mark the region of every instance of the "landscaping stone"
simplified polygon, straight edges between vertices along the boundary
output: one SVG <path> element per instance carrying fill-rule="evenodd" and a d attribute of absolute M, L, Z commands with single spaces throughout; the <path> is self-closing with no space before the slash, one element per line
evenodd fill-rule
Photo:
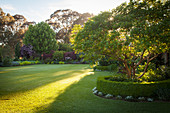
<path fill-rule="evenodd" d="M 104 96 L 107 98 L 112 98 L 114 96 L 110 94 L 108 94 Z"/>
<path fill-rule="evenodd" d="M 97 87 L 95 87 L 92 89 L 93 93 L 96 89 L 97 91 Z"/>
<path fill-rule="evenodd" d="M 103 96 L 103 93 L 102 92 L 98 92 L 99 97 L 100 96 Z"/>
<path fill-rule="evenodd" d="M 144 101 L 145 99 L 145 97 L 138 97 L 138 100 Z"/>
<path fill-rule="evenodd" d="M 128 96 L 124 99 L 127 100 L 133 100 L 133 96 Z"/>
<path fill-rule="evenodd" d="M 93 91 L 94 94 L 97 94 L 98 92 L 98 90 Z"/>
<path fill-rule="evenodd" d="M 148 103 L 149 102 L 153 102 L 153 98 L 147 98 Z"/>
<path fill-rule="evenodd" d="M 120 99 L 121 101 L 122 97 L 123 96 L 118 95 L 116 98 L 116 99 Z"/>

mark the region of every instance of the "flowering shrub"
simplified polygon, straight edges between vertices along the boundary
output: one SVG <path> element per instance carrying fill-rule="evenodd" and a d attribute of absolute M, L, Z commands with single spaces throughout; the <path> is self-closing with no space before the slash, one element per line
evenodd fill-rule
<path fill-rule="evenodd" d="M 47 54 L 48 53 L 43 53 L 43 55 L 42 55 L 44 60 L 48 58 L 51 59 L 53 58 L 54 51 L 52 49 L 51 53 Z"/>
<path fill-rule="evenodd" d="M 76 55 L 74 51 L 72 52 L 68 52 L 64 53 L 64 59 L 66 60 L 67 57 L 69 57 L 74 60 L 76 60 Z"/>
<path fill-rule="evenodd" d="M 30 45 L 25 45 L 22 47 L 21 48 L 21 57 L 26 57 L 27 59 L 31 57 L 33 54 L 34 53 L 36 52 L 33 50 L 33 46 L 29 44 Z"/>

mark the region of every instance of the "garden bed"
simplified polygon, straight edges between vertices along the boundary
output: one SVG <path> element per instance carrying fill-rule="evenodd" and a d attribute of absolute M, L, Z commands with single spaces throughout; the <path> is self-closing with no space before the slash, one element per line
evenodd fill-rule
<path fill-rule="evenodd" d="M 134 98 L 143 97 L 148 97 L 146 98 L 153 97 L 157 99 L 160 98 L 167 100 L 165 99 L 169 99 L 169 92 L 170 90 L 166 90 L 166 89 L 170 89 L 170 79 L 162 81 L 152 82 L 125 82 L 111 81 L 107 79 L 111 76 L 106 76 L 108 77 L 98 77 L 97 84 L 97 89 L 98 91 L 103 93 L 104 94 L 110 94 L 114 96 L 121 95 L 123 97 L 129 96 L 133 96 Z"/>

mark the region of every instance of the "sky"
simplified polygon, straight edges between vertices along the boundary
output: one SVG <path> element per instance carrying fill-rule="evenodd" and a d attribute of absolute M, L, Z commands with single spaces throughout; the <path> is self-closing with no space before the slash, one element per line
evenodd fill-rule
<path fill-rule="evenodd" d="M 9 13 L 12 15 L 19 14 L 24 16 L 28 21 L 32 21 L 39 22 L 44 21 L 50 18 L 50 15 L 56 11 L 56 10 L 63 9 L 70 9 L 74 11 L 76 11 L 80 13 L 85 13 L 87 12 L 92 13 L 96 15 L 100 13 L 102 11 L 108 11 L 112 9 L 117 7 L 119 5 L 124 2 L 128 2 L 130 0 L 0 0 L 0 8 L 2 8 L 5 13 Z"/>

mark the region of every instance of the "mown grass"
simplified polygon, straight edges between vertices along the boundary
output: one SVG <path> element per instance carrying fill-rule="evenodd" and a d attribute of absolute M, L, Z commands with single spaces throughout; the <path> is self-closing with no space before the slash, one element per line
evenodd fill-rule
<path fill-rule="evenodd" d="M 63 65 L 34 65 L 28 66 L 6 67 L 0 68 L 0 113 L 137 113 L 135 112 L 142 113 L 166 113 L 170 112 L 170 107 L 169 109 L 170 103 L 168 102 L 149 102 L 145 103 L 139 102 L 140 103 L 134 102 L 130 102 L 118 100 L 113 100 L 101 98 L 96 96 L 92 93 L 92 89 L 96 86 L 97 77 L 110 75 L 112 73 L 106 72 L 92 72 L 88 65 L 79 64 L 75 65 L 69 64 Z"/>

